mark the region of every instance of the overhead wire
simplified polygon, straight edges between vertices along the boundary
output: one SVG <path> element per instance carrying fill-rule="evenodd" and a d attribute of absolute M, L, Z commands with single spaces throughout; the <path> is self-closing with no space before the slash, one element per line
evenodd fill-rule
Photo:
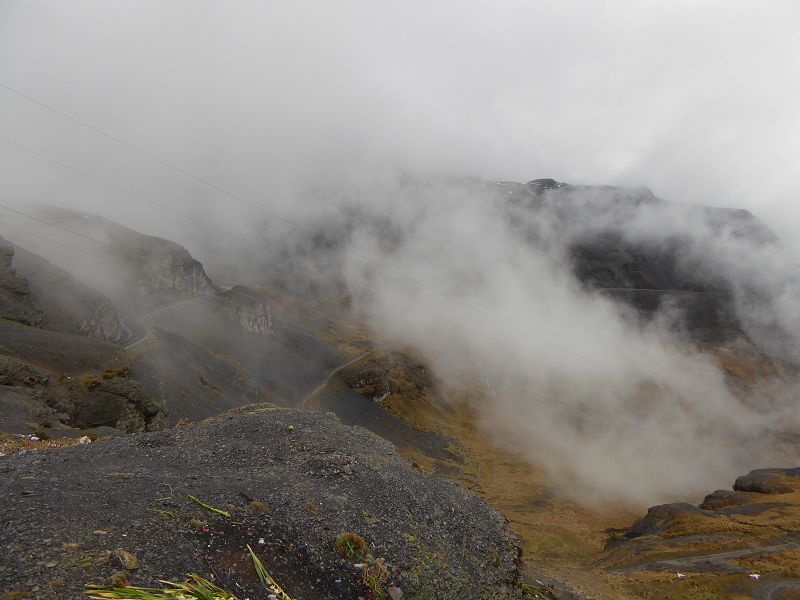
<path fill-rule="evenodd" d="M 204 178 L 199 176 L 115 135 L 111 134 L 44 101 L 0 81 L 0 87 L 20 97 L 38 105 L 130 150 L 224 195 L 299 230 L 308 232 L 307 228 L 288 218 Z M 356 259 L 374 266 L 429 292 L 461 306 L 493 322 L 502 324 L 512 330 L 516 328 L 514 324 L 509 322 L 495 314 L 490 314 L 484 309 L 477 307 L 435 287 L 414 278 L 373 258 L 364 256 L 345 248 L 342 252 Z M 588 357 L 584 357 L 586 361 L 597 362 Z"/>
<path fill-rule="evenodd" d="M 482 377 L 485 383 L 504 389 L 516 396 L 554 404 L 573 410 L 580 410 L 580 418 L 627 427 L 636 427 L 640 429 L 682 440 L 687 439 L 675 433 L 644 425 L 621 420 L 613 416 L 597 414 L 597 410 L 587 414 L 585 406 L 578 406 L 572 403 L 561 400 L 551 395 L 533 392 L 529 390 L 523 390 L 502 381 Z M 220 306 L 214 303 L 228 303 L 246 310 L 251 310 L 252 307 L 241 304 L 220 295 L 197 296 L 197 300 L 205 301 L 214 306 Z M 474 373 L 460 367 L 440 361 L 436 365 L 457 373 L 467 378 L 474 377 Z M 257 297 L 241 292 L 234 287 L 227 291 L 268 305 L 269 300 L 264 297 Z M 350 334 L 337 325 L 321 322 L 308 315 L 300 313 L 294 313 L 304 318 L 319 322 L 329 329 L 337 330 L 346 335 Z M 313 331 L 308 328 L 308 332 L 293 330 L 296 334 L 313 336 Z M 84 236 L 67 228 L 58 227 L 59 230 L 70 232 L 80 237 Z M 55 244 L 66 245 L 61 242 L 48 240 Z M 102 257 L 88 252 L 97 258 Z"/>
<path fill-rule="evenodd" d="M 8 91 L 34 103 L 126 148 L 150 159 L 157 163 L 258 211 L 302 231 L 307 229 L 291 220 L 218 185 L 116 136 L 108 133 L 43 101 L 8 85 L 0 81 L 0 86 Z M 406 274 L 369 257 L 364 257 L 348 249 L 342 249 L 344 253 L 408 281 L 416 286 L 477 313 L 484 317 L 513 328 L 513 324 L 487 312 L 426 283 L 421 282 Z M 130 190 L 45 155 L 0 136 L 0 141 L 97 182 L 111 187 L 119 191 L 145 201 L 159 208 L 208 226 L 193 216 L 161 205 Z M 108 243 L 66 228 L 1 204 L 1 208 L 17 214 L 119 251 L 120 249 Z M 661 430 L 653 430 L 666 435 L 673 435 Z M 302 317 L 313 321 L 309 314 Z M 235 293 L 253 298 L 236 290 Z M 560 402 L 556 399 L 549 399 Z"/>

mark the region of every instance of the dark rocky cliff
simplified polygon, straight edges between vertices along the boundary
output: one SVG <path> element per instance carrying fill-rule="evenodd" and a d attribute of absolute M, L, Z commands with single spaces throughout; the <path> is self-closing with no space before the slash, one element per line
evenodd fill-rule
<path fill-rule="evenodd" d="M 44 316 L 41 310 L 34 306 L 31 290 L 27 280 L 18 274 L 12 266 L 15 253 L 15 248 L 0 238 L 0 317 L 28 325 L 39 325 L 43 321 Z"/>
<path fill-rule="evenodd" d="M 744 334 L 736 309 L 735 284 L 720 266 L 724 261 L 722 240 L 733 240 L 756 247 L 779 244 L 778 236 L 746 210 L 684 205 L 660 199 L 647 188 L 573 185 L 550 179 L 537 179 L 526 183 L 503 182 L 485 186 L 505 202 L 514 226 L 534 246 L 560 246 L 574 275 L 582 285 L 632 307 L 647 319 L 664 310 L 679 318 L 683 329 L 694 341 L 705 343 L 729 341 Z M 759 290 L 751 289 L 754 298 L 758 296 Z"/>
<path fill-rule="evenodd" d="M 108 298 L 75 279 L 71 275 L 37 255 L 0 239 L 0 252 L 9 247 L 14 256 L 13 263 L 18 276 L 24 278 L 37 306 L 41 309 L 42 317 L 38 324 L 48 329 L 90 336 L 105 341 L 116 343 L 124 342 L 128 335 L 116 310 Z"/>

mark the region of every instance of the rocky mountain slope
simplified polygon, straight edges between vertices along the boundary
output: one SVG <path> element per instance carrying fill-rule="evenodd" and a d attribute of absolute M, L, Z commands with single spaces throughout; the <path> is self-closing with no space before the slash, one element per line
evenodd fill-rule
<path fill-rule="evenodd" d="M 166 419 L 163 403 L 146 395 L 137 383 L 127 378 L 130 362 L 122 348 L 109 342 L 125 337 L 115 310 L 108 300 L 41 258 L 0 240 L 0 254 L 5 262 L 0 277 L 0 308 L 3 318 L 0 322 L 0 432 L 27 433 L 33 432 L 43 436 L 83 435 L 73 427 L 80 427 L 86 433 L 97 434 L 96 428 L 113 428 L 105 433 L 143 431 L 162 427 Z"/>
<path fill-rule="evenodd" d="M 560 497 L 557 486 L 532 466 L 491 446 L 461 399 L 443 395 L 425 361 L 411 350 L 375 340 L 352 313 L 347 295 L 299 296 L 265 278 L 263 286 L 217 286 L 185 248 L 91 215 L 51 209 L 44 218 L 93 239 L 75 243 L 98 260 L 73 262 L 76 278 L 23 248 L 0 242 L 0 431 L 101 438 L 97 446 L 2 457 L 0 467 L 8 474 L 2 528 L 12 531 L 0 543 L 14 558 L 0 564 L 0 578 L 37 597 L 73 597 L 86 581 L 103 582 L 117 572 L 139 584 L 196 570 L 247 588 L 254 583 L 243 547 L 264 537 L 263 556 L 282 583 L 306 597 L 350 598 L 364 592 L 356 575 L 330 550 L 335 528 L 354 529 L 376 545 L 408 595 L 415 593 L 423 573 L 433 582 L 421 597 L 493 597 L 484 585 L 511 590 L 520 573 L 508 566 L 517 546 L 495 515 L 472 497 L 451 497 L 478 520 L 465 518 L 472 534 L 461 531 L 433 499 L 450 499 L 450 489 L 426 472 L 461 483 L 504 512 L 524 539 L 527 554 L 556 575 L 597 580 L 598 594 L 618 589 L 622 598 L 662 592 L 674 598 L 694 597 L 673 587 L 672 567 L 686 569 L 703 594 L 732 590 L 746 597 L 769 597 L 743 579 L 754 564 L 715 555 L 748 547 L 777 559 L 767 581 L 786 587 L 793 572 L 794 514 L 791 491 L 779 501 L 761 499 L 759 490 L 714 493 L 701 507 L 684 504 L 658 508 L 634 526 L 637 509 L 621 508 L 611 516 Z M 685 327 L 675 330 L 677 342 L 699 345 L 718 361 L 736 393 L 760 395 L 763 381 L 786 382 L 798 375 L 795 363 L 769 355 L 739 318 L 736 283 L 716 264 L 717 247 L 701 248 L 689 239 L 667 235 L 653 243 L 625 228 L 669 205 L 646 190 L 567 185 L 547 179 L 526 183 L 459 182 L 489 191 L 532 251 L 556 248 L 582 287 L 611 297 L 646 321 L 668 307 Z M 772 233 L 746 212 L 703 208 L 691 213 L 707 232 L 766 246 L 777 244 Z M 27 511 L 57 515 L 69 537 L 45 525 L 47 544 L 26 550 L 16 536 L 30 535 L 41 523 L 26 524 Z M 313 244 L 330 267 L 357 218 Z M 401 468 L 390 446 L 343 425 L 359 425 L 391 442 L 417 469 Z M 204 512 L 176 488 L 232 513 L 230 521 Z M 209 419 L 201 425 L 126 438 L 120 435 Z M 93 516 L 83 526 L 64 504 L 89 506 Z M 63 462 L 99 493 L 93 494 L 57 469 Z M 117 547 L 137 557 L 138 569 L 123 569 Z M 297 406 L 335 413 L 340 420 L 287 409 Z M 690 570 L 713 553 L 705 580 Z M 732 576 L 730 588 L 708 582 L 722 573 Z M 172 532 L 161 543 L 148 534 L 165 526 Z M 236 408 L 265 400 L 273 404 L 249 411 Z M 269 506 L 269 514 L 253 508 L 252 499 Z M 356 482 L 356 465 L 371 465 Z M 791 475 L 777 477 L 792 490 Z M 479 581 L 479 572 L 490 573 L 489 583 Z M 739 524 L 741 514 L 759 522 Z M 360 216 L 381 229 L 386 223 Z"/>
<path fill-rule="evenodd" d="M 247 597 L 257 598 L 257 583 L 245 547 L 252 544 L 273 576 L 295 598 L 352 598 L 369 593 L 354 562 L 383 558 L 388 568 L 385 584 L 393 584 L 411 598 L 521 598 L 520 545 L 503 518 L 467 491 L 416 470 L 398 456 L 391 445 L 361 429 L 344 426 L 328 415 L 260 405 L 221 415 L 202 425 L 112 440 L 0 461 L 0 578 L 3 590 L 23 592 L 31 599 L 83 598 L 86 584 L 108 582 L 113 576 L 149 586 L 161 579 L 181 580 L 188 571 L 214 577 L 216 582 Z M 344 530 L 364 537 L 367 548 L 345 558 L 336 553 L 335 537 Z M 227 513 L 222 516 L 192 502 L 190 495 Z"/>
<path fill-rule="evenodd" d="M 41 257 L 18 246 L 9 245 L 13 255 L 13 266 L 18 276 L 25 279 L 36 304 L 43 312 L 43 319 L 38 324 L 48 329 L 92 337 L 104 341 L 115 343 L 124 343 L 129 335 L 117 311 L 108 298 L 77 280 L 71 275 Z M 0 239 L 0 245 L 9 244 Z"/>
<path fill-rule="evenodd" d="M 40 309 L 34 306 L 30 287 L 27 280 L 19 275 L 12 266 L 15 250 L 12 245 L 0 239 L 0 314 L 3 318 L 29 325 L 38 325 L 45 319 Z"/>
<path fill-rule="evenodd" d="M 90 285 L 106 294 L 124 313 L 139 313 L 175 300 L 216 294 L 221 291 L 206 274 L 202 264 L 191 256 L 187 250 L 175 242 L 137 232 L 99 216 L 52 207 L 41 207 L 38 213 L 46 223 L 51 223 L 82 236 L 71 241 L 99 259 L 90 264 L 86 261 L 73 261 L 70 270 Z"/>
<path fill-rule="evenodd" d="M 627 588 L 637 590 L 644 598 L 675 597 L 705 594 L 709 597 L 774 598 L 791 598 L 800 592 L 800 470 L 796 468 L 760 469 L 738 478 L 730 490 L 718 490 L 706 496 L 701 504 L 677 503 L 655 506 L 629 528 L 612 537 L 599 563 L 611 577 L 623 575 L 629 580 Z"/>
<path fill-rule="evenodd" d="M 533 245 L 560 245 L 575 277 L 588 289 L 600 292 L 636 309 L 643 316 L 651 318 L 664 308 L 677 316 L 693 340 L 704 344 L 731 341 L 744 334 L 733 295 L 738 284 L 725 267 L 727 239 L 756 247 L 777 246 L 780 242 L 771 230 L 746 210 L 684 205 L 661 199 L 646 188 L 574 185 L 549 179 L 536 179 L 527 183 L 501 182 L 487 188 L 509 206 L 507 210 L 514 224 Z M 768 291 L 749 288 L 753 301 L 768 301 Z"/>

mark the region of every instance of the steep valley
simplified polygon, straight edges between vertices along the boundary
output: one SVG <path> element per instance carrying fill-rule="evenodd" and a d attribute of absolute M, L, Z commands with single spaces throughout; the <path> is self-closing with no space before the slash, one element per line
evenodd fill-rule
<path fill-rule="evenodd" d="M 101 293 L 65 270 L 19 245 L 0 239 L 0 420 L 4 498 L 1 572 L 2 590 L 32 598 L 80 598 L 82 586 L 121 577 L 111 557 L 123 545 L 140 559 L 143 568 L 123 570 L 124 580 L 144 585 L 191 570 L 215 573 L 225 583 L 248 586 L 244 547 L 259 542 L 281 579 L 306 597 L 354 598 L 365 590 L 349 563 L 333 551 L 338 530 L 360 531 L 391 567 L 391 583 L 413 598 L 789 598 L 800 589 L 800 476 L 793 470 L 755 472 L 737 481 L 733 490 L 694 489 L 695 497 L 674 493 L 669 503 L 651 508 L 622 489 L 597 491 L 570 469 L 517 447 L 492 419 L 492 397 L 505 382 L 487 378 L 480 363 L 470 370 L 449 365 L 379 327 L 338 281 L 310 295 L 270 280 L 223 286 L 214 282 L 201 263 L 179 244 L 144 235 L 101 218 L 49 211 L 65 229 L 118 246 L 103 254 L 94 243 L 83 248 L 103 257 L 91 276 L 108 284 Z M 625 318 L 646 328 L 669 307 L 671 344 L 714 362 L 730 391 L 759 408 L 796 389 L 798 368 L 789 339 L 776 334 L 766 346 L 738 316 L 734 285 L 721 275 L 710 278 L 684 254 L 680 239 L 649 246 L 600 228 L 566 253 L 582 291 L 610 297 Z M 543 241 L 528 211 L 556 211 L 566 240 L 575 216 L 590 208 L 630 213 L 662 202 L 647 191 L 610 188 L 575 188 L 549 179 L 523 184 L 458 183 L 492 189 L 515 229 L 537 249 Z M 749 214 L 708 211 L 714 223 L 768 245 L 775 241 Z M 798 431 L 767 431 L 764 443 L 784 454 L 787 464 L 759 464 L 763 469 L 794 466 Z M 184 490 L 237 516 L 232 523 L 186 504 Z M 64 520 L 62 528 L 23 518 L 27 511 Z M 543 410 L 564 400 L 523 390 Z M 597 427 L 624 429 L 637 425 L 615 414 Z M 95 508 L 91 521 L 83 523 L 73 508 L 83 502 Z M 641 386 L 642 405 L 670 392 Z M 146 538 L 165 524 L 171 536 L 161 544 Z M 770 303 L 765 290 L 753 289 L 747 298 Z M 51 547 L 40 547 L 35 535 L 44 526 Z M 277 508 L 265 517 L 261 504 Z M 411 520 L 403 506 L 415 506 Z"/>

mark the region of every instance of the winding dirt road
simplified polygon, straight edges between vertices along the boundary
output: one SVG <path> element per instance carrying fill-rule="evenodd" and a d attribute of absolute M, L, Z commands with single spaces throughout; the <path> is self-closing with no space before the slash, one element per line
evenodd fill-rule
<path fill-rule="evenodd" d="M 309 402 L 328 385 L 333 377 L 342 370 L 362 360 L 372 354 L 375 351 L 369 351 L 333 369 L 319 385 L 309 394 L 303 399 L 300 405 L 300 408 L 307 409 Z"/>
<path fill-rule="evenodd" d="M 205 297 L 201 296 L 192 299 L 178 302 L 150 311 L 140 316 L 136 319 L 136 323 L 142 325 L 145 318 L 161 312 L 175 307 L 190 304 L 205 299 Z M 129 350 L 150 338 L 153 332 L 151 327 L 146 326 L 146 333 L 139 339 L 123 347 L 125 350 Z M 129 332 L 131 331 L 123 322 L 123 326 Z"/>

